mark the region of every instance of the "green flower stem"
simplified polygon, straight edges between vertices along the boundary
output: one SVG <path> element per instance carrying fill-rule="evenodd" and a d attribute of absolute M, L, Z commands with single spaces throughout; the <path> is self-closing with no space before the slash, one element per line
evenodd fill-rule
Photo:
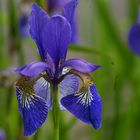
<path fill-rule="evenodd" d="M 59 117 L 60 119 L 59 115 L 60 117 L 59 111 L 60 111 L 58 99 L 58 86 L 57 85 L 53 86 L 55 85 L 51 85 L 52 98 L 53 102 L 52 115 L 53 113 L 53 140 L 59 140 Z"/>
<path fill-rule="evenodd" d="M 5 61 L 4 56 L 4 42 L 3 29 L 3 14 L 2 3 L 0 0 L 0 32 L 1 30 L 0 37 L 0 59 L 1 57 L 0 65 L 1 69 L 4 65 L 5 63 L 4 59 Z"/>

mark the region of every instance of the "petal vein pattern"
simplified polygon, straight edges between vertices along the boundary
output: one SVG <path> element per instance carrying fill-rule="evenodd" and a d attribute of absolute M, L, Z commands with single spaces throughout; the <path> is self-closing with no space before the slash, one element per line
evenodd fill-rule
<path fill-rule="evenodd" d="M 37 80 L 34 86 L 35 93 L 39 96 L 46 100 L 46 103 L 48 107 L 48 109 L 51 109 L 52 107 L 52 99 L 50 89 L 50 83 L 46 81 L 42 76 L 41 78 Z"/>
<path fill-rule="evenodd" d="M 61 104 L 69 111 L 79 119 L 84 122 L 90 124 L 96 129 L 97 129 L 101 128 L 102 120 L 102 102 L 101 98 L 98 94 L 98 93 L 94 84 L 90 84 L 88 89 L 81 89 L 84 91 L 74 94 L 68 95 L 61 99 Z"/>
<path fill-rule="evenodd" d="M 68 95 L 73 94 L 77 92 L 79 87 L 79 78 L 73 74 L 66 76 L 64 80 L 60 83 L 60 96 L 59 100 L 61 101 L 62 98 Z M 61 110 L 65 109 L 61 104 L 61 103 L 60 101 L 60 106 Z"/>
<path fill-rule="evenodd" d="M 19 102 L 22 106 L 23 109 L 24 107 L 28 109 L 30 109 L 31 106 L 34 105 L 33 101 L 35 97 L 33 96 L 35 95 L 30 95 L 23 92 L 25 91 L 22 91 L 18 88 L 16 89 L 18 93 L 19 93 L 21 94 L 17 94 L 17 98 L 19 99 Z"/>
<path fill-rule="evenodd" d="M 93 96 L 90 90 L 89 88 L 87 91 L 83 91 L 77 94 L 74 95 L 77 96 L 78 100 L 77 99 L 77 103 L 81 103 L 82 105 L 87 107 L 91 105 L 91 103 L 93 100 Z"/>
<path fill-rule="evenodd" d="M 27 77 L 21 77 L 16 84 L 16 92 L 18 103 L 18 107 L 19 111 L 21 114 L 24 120 L 24 135 L 27 136 L 28 136 L 34 133 L 37 129 L 41 127 L 41 126 L 44 122 L 46 119 L 48 112 L 48 107 L 46 101 L 41 97 L 35 94 L 33 87 L 35 81 Z"/>
<path fill-rule="evenodd" d="M 71 27 L 68 21 L 63 17 L 59 15 L 55 15 L 55 16 L 49 18 L 49 19 L 46 24 L 43 28 L 43 31 L 41 33 L 41 38 L 43 45 L 43 47 L 46 53 L 49 53 L 54 62 L 56 67 L 60 66 L 59 65 L 60 59 L 65 59 L 68 46 L 71 40 Z"/>
<path fill-rule="evenodd" d="M 45 52 L 45 51 L 42 44 L 41 37 L 41 31 L 44 25 L 45 24 L 46 24 L 48 20 L 48 16 L 47 13 L 36 4 L 34 3 L 32 6 L 32 10 L 29 20 L 30 29 L 30 33 L 32 37 L 36 43 L 38 47 L 39 52 L 42 59 L 42 60 L 46 59 Z"/>

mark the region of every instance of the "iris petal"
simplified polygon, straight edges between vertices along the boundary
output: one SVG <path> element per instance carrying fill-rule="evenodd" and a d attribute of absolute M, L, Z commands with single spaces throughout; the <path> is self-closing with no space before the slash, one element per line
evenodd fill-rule
<path fill-rule="evenodd" d="M 135 23 L 137 24 L 134 24 L 131 28 L 129 32 L 128 39 L 130 49 L 135 53 L 135 54 L 140 55 L 140 23 Z"/>
<path fill-rule="evenodd" d="M 46 58 L 47 53 L 49 53 L 49 54 L 53 60 L 56 66 L 56 68 L 59 64 L 60 59 L 65 59 L 66 54 L 68 46 L 71 40 L 71 27 L 69 22 L 63 16 L 57 15 L 52 17 L 48 17 L 47 13 L 35 4 L 33 4 L 32 8 L 32 12 L 30 18 L 30 32 L 33 39 L 34 39 L 38 46 L 39 50 L 39 52 L 43 60 L 47 59 Z"/>
<path fill-rule="evenodd" d="M 60 100 L 64 97 L 69 95 L 72 94 L 76 93 L 78 91 L 79 85 L 79 78 L 73 74 L 69 75 L 66 77 L 65 78 L 60 84 Z M 60 104 L 60 108 L 63 109 L 65 108 Z"/>
<path fill-rule="evenodd" d="M 17 87 L 16 89 L 18 104 L 19 110 L 24 120 L 24 135 L 27 136 L 32 135 L 37 129 L 41 127 L 41 126 L 44 122 L 46 119 L 48 112 L 47 104 L 46 103 L 44 99 L 40 97 L 35 95 L 31 95 L 27 93 L 24 93 L 22 90 Z"/>
<path fill-rule="evenodd" d="M 86 73 L 92 72 L 101 67 L 101 66 L 90 63 L 82 59 L 76 58 L 72 58 L 74 59 L 70 59 L 64 62 L 62 66 L 62 68 L 65 67 L 69 67 L 78 71 Z"/>
<path fill-rule="evenodd" d="M 59 15 L 54 15 L 56 16 L 51 17 L 46 23 L 44 27 L 42 27 L 41 34 L 41 41 L 43 45 L 45 51 L 50 55 L 54 62 L 56 67 L 60 66 L 59 65 L 60 60 L 63 59 L 63 60 L 65 59 L 68 46 L 71 40 L 71 27 L 68 21 L 63 17 Z"/>
<path fill-rule="evenodd" d="M 33 62 L 31 63 L 17 69 L 16 68 L 16 72 L 20 74 L 25 76 L 34 77 L 41 73 L 41 72 L 46 70 L 50 68 L 49 67 L 45 62 Z"/>
<path fill-rule="evenodd" d="M 37 80 L 34 86 L 34 88 L 36 95 L 40 96 L 41 97 L 46 100 L 47 105 L 48 109 L 51 109 L 52 107 L 52 100 L 50 90 L 50 83 L 46 81 L 42 76 L 41 78 Z"/>
<path fill-rule="evenodd" d="M 29 20 L 30 29 L 30 33 L 32 37 L 35 41 L 38 47 L 39 52 L 42 59 L 43 60 L 47 59 L 46 58 L 46 53 L 43 47 L 42 41 L 41 38 L 41 32 L 43 32 L 43 28 L 47 22 L 48 20 L 48 16 L 46 12 L 34 3 L 32 6 L 32 10 Z"/>
<path fill-rule="evenodd" d="M 47 0 L 48 4 L 49 11 L 50 10 L 55 10 L 57 8 L 62 7 L 71 0 Z"/>
<path fill-rule="evenodd" d="M 18 103 L 19 112 L 20 112 L 23 118 L 24 122 L 24 135 L 27 136 L 32 135 L 37 129 L 41 127 L 41 125 L 45 122 L 48 112 L 48 108 L 46 100 L 40 96 L 39 96 L 35 94 L 34 85 L 36 81 L 36 79 L 35 78 L 31 78 L 23 76 L 17 81 L 16 86 L 16 92 Z"/>
<path fill-rule="evenodd" d="M 70 2 L 65 5 L 63 12 L 63 16 L 70 22 L 72 30 L 72 38 L 71 42 L 75 43 L 74 42 L 76 43 L 77 41 L 77 31 L 76 24 L 74 18 L 75 9 L 76 9 L 78 2 L 78 0 L 71 0 Z"/>
<path fill-rule="evenodd" d="M 98 94 L 98 93 L 94 84 L 93 84 L 86 90 L 84 90 L 76 94 L 72 94 L 65 97 L 61 99 L 61 104 L 69 111 L 79 119 L 84 122 L 90 124 L 96 129 L 97 129 L 101 128 L 102 120 L 101 111 L 102 113 L 102 103 L 101 98 Z"/>

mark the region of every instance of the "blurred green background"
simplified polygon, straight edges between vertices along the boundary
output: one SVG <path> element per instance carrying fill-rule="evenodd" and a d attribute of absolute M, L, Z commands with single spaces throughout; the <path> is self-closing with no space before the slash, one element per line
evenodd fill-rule
<path fill-rule="evenodd" d="M 76 17 L 79 36 L 79 44 L 70 46 L 68 54 L 68 57 L 80 57 L 97 64 L 99 64 L 103 67 L 101 69 L 93 73 L 93 79 L 102 98 L 103 102 L 103 121 L 102 128 L 97 131 L 90 126 L 83 123 L 78 120 L 67 111 L 61 111 L 60 140 L 140 140 L 140 71 L 139 73 L 140 65 L 140 58 L 131 52 L 128 47 L 127 38 L 130 27 L 136 20 L 138 12 L 138 0 L 79 0 L 79 4 L 76 13 Z M 46 121 L 33 137 L 23 137 L 23 121 L 18 111 L 14 84 L 17 77 L 13 72 L 14 68 L 39 59 L 37 52 L 37 48 L 31 37 L 22 35 L 20 21 L 22 16 L 30 13 L 32 0 L 0 0 L 0 131 L 4 131 L 6 140 L 52 140 L 52 124 L 51 122 L 52 118 L 50 114 Z M 45 8 L 45 0 L 35 0 L 38 4 Z"/>

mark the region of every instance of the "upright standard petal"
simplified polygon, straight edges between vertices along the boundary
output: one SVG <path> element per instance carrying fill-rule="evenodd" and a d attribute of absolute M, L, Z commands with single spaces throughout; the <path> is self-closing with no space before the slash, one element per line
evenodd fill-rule
<path fill-rule="evenodd" d="M 131 28 L 129 32 L 128 39 L 129 46 L 132 51 L 133 52 L 138 55 L 140 55 L 140 23 L 135 23 L 137 24 L 134 24 Z"/>
<path fill-rule="evenodd" d="M 16 84 L 16 91 L 18 103 L 19 112 L 20 112 L 24 120 L 24 135 L 27 136 L 32 135 L 37 129 L 41 127 L 41 126 L 44 122 L 46 119 L 48 113 L 48 109 L 46 101 L 41 97 L 35 94 L 33 87 L 35 81 L 27 77 L 21 77 Z"/>
<path fill-rule="evenodd" d="M 47 71 L 48 70 L 49 72 L 49 66 L 44 62 L 33 62 L 31 63 L 26 65 L 22 67 L 16 69 L 16 72 L 22 75 L 30 77 L 34 77 L 41 73 L 43 71 Z"/>
<path fill-rule="evenodd" d="M 88 73 L 92 72 L 101 67 L 101 66 L 90 63 L 82 59 L 76 58 L 72 58 L 74 59 L 70 59 L 66 61 L 62 64 L 61 68 L 68 67 L 76 70 L 81 72 Z"/>
<path fill-rule="evenodd" d="M 102 122 L 102 114 L 101 116 L 102 110 L 102 103 L 101 98 L 98 94 L 98 93 L 94 84 L 91 84 L 87 90 L 83 89 L 79 92 L 78 93 L 69 95 L 61 99 L 61 104 L 69 111 L 79 119 L 84 122 L 90 124 L 96 129 L 97 129 L 101 128 Z"/>
<path fill-rule="evenodd" d="M 43 60 L 47 59 L 46 58 L 46 53 L 45 51 L 42 42 L 43 44 L 41 37 L 41 32 L 43 32 L 43 28 L 46 24 L 48 20 L 48 16 L 46 12 L 38 6 L 35 4 L 32 5 L 32 10 L 29 20 L 30 29 L 30 33 L 32 37 L 35 41 L 38 47 L 39 52 L 42 59 Z"/>
<path fill-rule="evenodd" d="M 41 37 L 41 41 L 43 45 L 45 52 L 49 54 L 53 60 L 56 68 L 59 66 L 60 61 L 64 60 L 65 59 L 68 46 L 71 40 L 71 27 L 69 23 L 64 17 L 57 15 L 54 16 L 50 18 L 49 19 L 44 27 L 42 27 Z"/>
<path fill-rule="evenodd" d="M 58 15 L 56 15 L 52 17 L 48 17 L 47 13 L 40 8 L 35 4 L 33 4 L 32 8 L 32 12 L 30 18 L 30 32 L 32 36 L 32 37 L 36 42 L 38 46 L 39 52 L 41 56 L 41 58 L 45 61 L 47 58 L 47 54 L 49 54 L 51 58 L 52 58 L 57 68 L 61 60 L 65 59 L 68 46 L 71 40 L 71 28 L 70 24 L 65 17 Z"/>
<path fill-rule="evenodd" d="M 65 5 L 63 12 L 63 16 L 70 22 L 72 30 L 72 38 L 71 42 L 76 43 L 77 41 L 77 32 L 76 23 L 74 19 L 75 10 L 78 3 L 78 0 L 71 0 L 70 2 Z"/>

